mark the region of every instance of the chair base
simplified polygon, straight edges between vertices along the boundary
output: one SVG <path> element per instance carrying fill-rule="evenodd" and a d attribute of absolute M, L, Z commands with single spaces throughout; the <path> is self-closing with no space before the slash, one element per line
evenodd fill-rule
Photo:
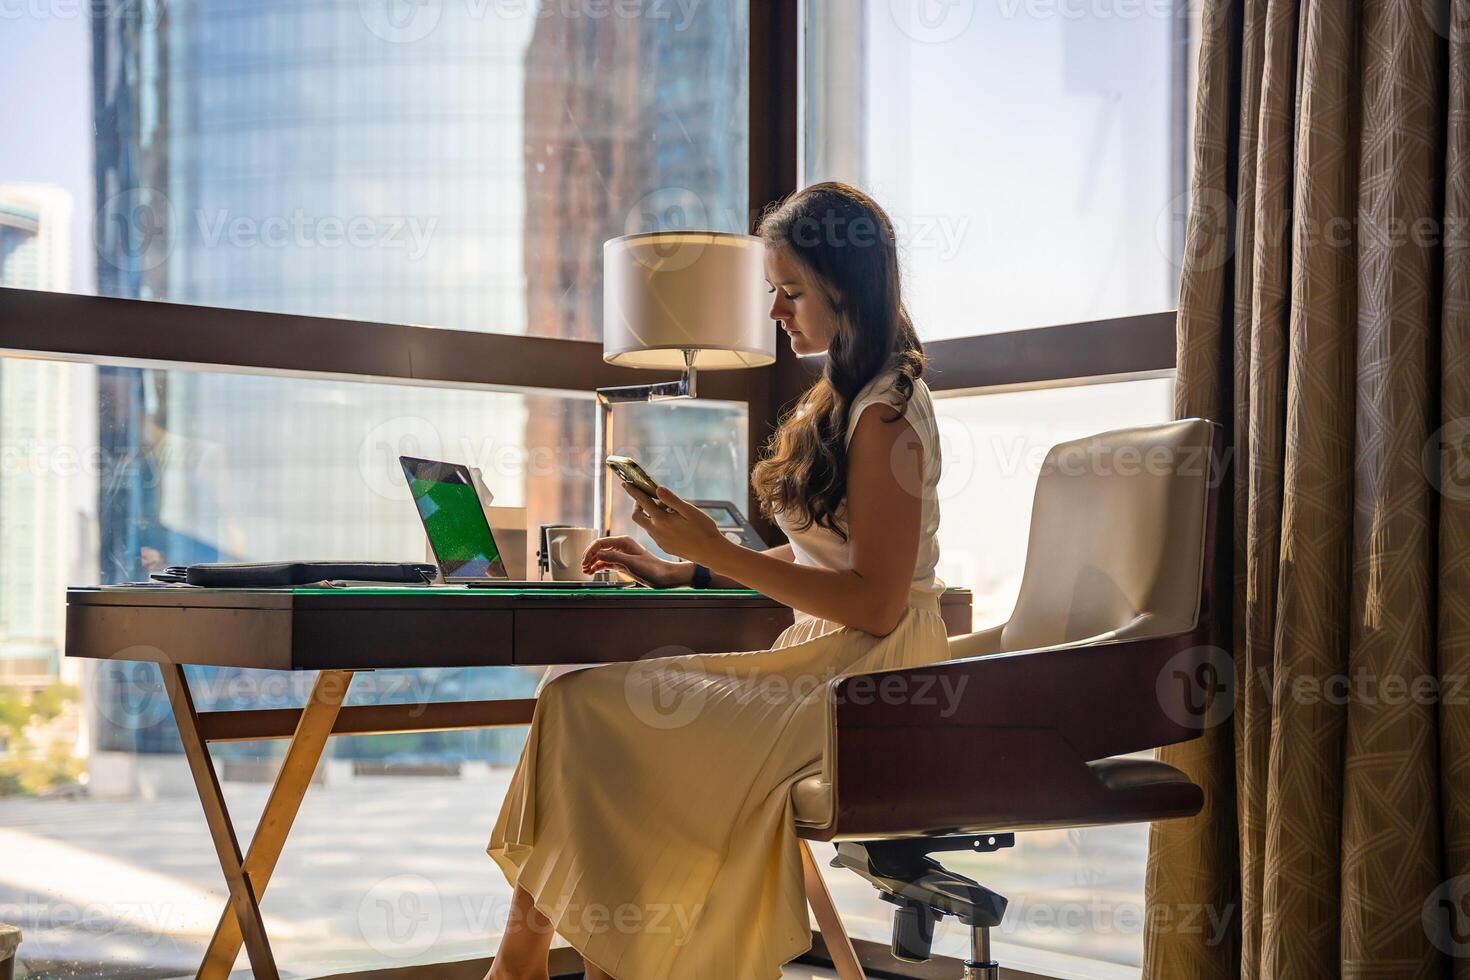
<path fill-rule="evenodd" d="M 937 852 L 960 851 L 986 853 L 1014 846 L 1014 834 L 994 834 L 839 843 L 832 866 L 848 868 L 868 880 L 879 890 L 881 899 L 897 906 L 894 918 L 891 947 L 894 957 L 911 963 L 930 959 L 935 924 L 945 915 L 952 915 L 971 928 L 971 954 L 964 964 L 963 980 L 999 980 L 999 966 L 990 955 L 990 928 L 1000 925 L 1008 899 L 972 880 L 945 868 L 929 855 Z"/>

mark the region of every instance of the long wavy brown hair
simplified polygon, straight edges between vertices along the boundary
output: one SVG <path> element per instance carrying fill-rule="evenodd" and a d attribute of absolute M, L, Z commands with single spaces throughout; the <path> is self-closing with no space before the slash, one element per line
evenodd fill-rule
<path fill-rule="evenodd" d="M 828 351 L 822 375 L 781 420 L 751 478 L 764 514 L 772 518 L 779 512 L 799 531 L 816 524 L 846 538 L 846 530 L 837 517 L 847 492 L 847 426 L 853 398 L 880 372 L 893 365 L 900 372 L 895 386 L 905 409 L 925 365 L 922 347 L 901 298 L 898 256 L 893 224 L 881 207 L 864 192 L 844 183 L 826 182 L 808 186 L 765 212 L 757 230 L 768 248 L 786 249 L 824 287 L 833 300 L 840 324 Z"/>

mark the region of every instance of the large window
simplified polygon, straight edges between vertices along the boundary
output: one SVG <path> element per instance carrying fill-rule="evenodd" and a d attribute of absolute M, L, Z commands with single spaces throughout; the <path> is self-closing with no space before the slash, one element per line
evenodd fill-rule
<path fill-rule="evenodd" d="M 694 5 L 378 0 L 115 0 L 103 3 L 10 4 L 0 14 L 0 92 L 7 109 L 0 131 L 0 230 L 7 209 L 28 209 L 44 234 L 60 242 L 43 288 L 228 307 L 555 337 L 601 338 L 601 241 L 632 231 L 688 227 L 743 232 L 747 226 L 746 0 L 711 0 Z"/>
<path fill-rule="evenodd" d="M 1189 53 L 1186 0 L 1113 3 L 858 0 L 807 4 L 805 171 L 808 180 L 841 179 L 859 183 L 891 211 L 905 254 L 909 305 L 922 338 L 939 339 L 1156 312 L 1174 307 L 1181 240 L 1187 118 L 1183 93 Z"/>

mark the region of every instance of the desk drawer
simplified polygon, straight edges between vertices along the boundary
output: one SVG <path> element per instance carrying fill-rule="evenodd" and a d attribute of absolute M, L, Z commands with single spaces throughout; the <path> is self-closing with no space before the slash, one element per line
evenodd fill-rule
<path fill-rule="evenodd" d="M 517 664 L 571 664 L 637 660 L 651 656 L 671 656 L 689 653 L 728 652 L 766 649 L 792 621 L 791 609 L 774 605 L 763 608 L 716 608 L 690 605 L 686 608 L 672 607 L 618 610 L 609 608 L 522 610 L 515 611 L 515 655 Z"/>
<path fill-rule="evenodd" d="M 413 609 L 315 609 L 294 614 L 293 661 L 294 669 L 460 667 L 510 665 L 513 614 L 510 610 L 460 609 L 417 610 Z"/>
<path fill-rule="evenodd" d="M 68 606 L 66 656 L 117 660 L 276 669 L 290 669 L 291 613 L 284 609 L 102 605 L 73 605 Z"/>

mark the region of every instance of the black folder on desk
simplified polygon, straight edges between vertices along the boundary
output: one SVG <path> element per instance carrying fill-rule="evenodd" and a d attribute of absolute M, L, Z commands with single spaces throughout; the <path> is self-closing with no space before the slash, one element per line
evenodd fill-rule
<path fill-rule="evenodd" d="M 173 566 L 166 574 L 153 576 L 162 581 L 182 581 L 194 586 L 224 588 L 283 587 L 300 586 L 325 581 L 339 580 L 404 584 L 425 584 L 433 581 L 437 573 L 436 565 L 422 563 L 342 561 L 277 561 L 279 562 L 197 563 L 182 568 Z"/>

